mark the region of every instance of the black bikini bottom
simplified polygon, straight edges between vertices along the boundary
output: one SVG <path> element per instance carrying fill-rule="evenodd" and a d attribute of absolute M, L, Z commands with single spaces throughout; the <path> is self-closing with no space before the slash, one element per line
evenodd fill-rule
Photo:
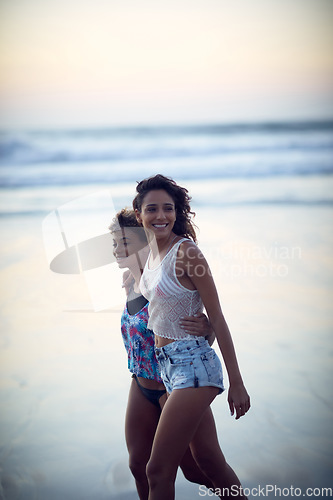
<path fill-rule="evenodd" d="M 134 373 L 131 377 L 135 379 L 137 383 L 139 388 L 144 396 L 153 404 L 159 408 L 160 408 L 159 400 L 166 392 L 166 390 L 159 390 L 149 389 L 142 386 L 139 381 L 136 375 Z"/>

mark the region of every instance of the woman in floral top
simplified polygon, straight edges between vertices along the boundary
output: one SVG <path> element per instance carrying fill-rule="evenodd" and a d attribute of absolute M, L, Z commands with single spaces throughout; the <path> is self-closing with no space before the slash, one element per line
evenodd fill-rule
<path fill-rule="evenodd" d="M 121 330 L 124 343 L 128 356 L 128 368 L 132 375 L 132 379 L 127 406 L 125 426 L 126 441 L 129 454 L 129 465 L 136 482 L 137 491 L 141 500 L 148 500 L 149 488 L 146 473 L 146 465 L 149 459 L 156 428 L 158 423 L 162 408 L 166 400 L 166 391 L 161 379 L 160 373 L 154 350 L 154 333 L 147 328 L 148 318 L 148 301 L 140 294 L 139 285 L 142 272 L 149 253 L 149 247 L 143 227 L 139 227 L 133 210 L 122 209 L 111 222 L 110 229 L 114 243 L 114 254 L 119 267 L 130 270 L 130 275 L 125 286 L 127 293 L 127 298 L 121 321 Z M 188 448 L 180 465 L 186 478 L 192 482 L 206 485 L 208 488 L 212 486 L 207 477 L 198 467 Z M 205 336 L 209 331 L 209 337 L 213 337 L 206 316 L 202 314 L 191 318 L 184 318 L 184 327 L 192 334 Z"/>

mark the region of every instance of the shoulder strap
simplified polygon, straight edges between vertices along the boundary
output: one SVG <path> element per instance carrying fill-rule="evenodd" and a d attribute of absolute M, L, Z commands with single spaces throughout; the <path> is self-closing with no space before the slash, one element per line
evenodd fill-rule
<path fill-rule="evenodd" d="M 178 249 L 180 245 L 183 241 L 188 241 L 188 239 L 186 238 L 182 238 L 176 242 L 169 250 L 165 257 L 170 259 L 172 257 L 170 256 L 175 256 L 177 253 Z"/>

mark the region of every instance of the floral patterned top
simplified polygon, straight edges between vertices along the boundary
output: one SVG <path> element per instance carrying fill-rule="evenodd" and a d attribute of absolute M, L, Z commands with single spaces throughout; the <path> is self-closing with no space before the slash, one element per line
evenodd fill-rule
<path fill-rule="evenodd" d="M 154 380 L 158 382 L 162 382 L 159 368 L 155 353 L 154 335 L 152 331 L 147 328 L 148 318 L 148 303 L 146 303 L 142 309 L 133 315 L 129 314 L 127 304 L 125 307 L 121 319 L 121 330 L 124 343 L 128 356 L 128 368 L 130 372 L 140 377 Z"/>

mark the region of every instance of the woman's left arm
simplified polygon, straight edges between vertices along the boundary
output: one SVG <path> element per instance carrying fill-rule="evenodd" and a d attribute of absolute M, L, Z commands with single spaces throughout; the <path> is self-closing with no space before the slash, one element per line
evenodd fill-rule
<path fill-rule="evenodd" d="M 236 420 L 244 415 L 250 409 L 250 399 L 243 382 L 240 371 L 231 335 L 222 311 L 212 274 L 207 262 L 200 250 L 193 242 L 184 242 L 181 246 L 182 251 L 177 261 L 177 268 L 183 276 L 188 278 L 199 292 L 220 349 L 222 354 L 227 371 L 230 385 L 228 395 L 228 399 L 231 415 L 236 414 Z"/>

